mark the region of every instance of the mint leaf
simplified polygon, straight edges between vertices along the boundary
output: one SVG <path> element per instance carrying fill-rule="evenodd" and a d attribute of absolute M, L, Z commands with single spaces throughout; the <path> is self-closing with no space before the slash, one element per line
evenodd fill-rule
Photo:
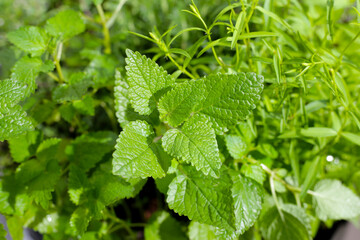
<path fill-rule="evenodd" d="M 31 58 L 27 56 L 23 56 L 19 61 L 18 60 L 12 69 L 11 79 L 21 84 L 26 86 L 26 88 L 23 95 L 23 98 L 27 97 L 32 93 L 34 93 L 36 88 L 36 84 L 35 80 L 43 66 L 43 61 L 39 58 Z"/>
<path fill-rule="evenodd" d="M 41 138 L 41 136 L 40 132 L 36 131 L 30 131 L 22 135 L 9 139 L 8 141 L 11 155 L 14 161 L 19 163 L 24 161 L 28 159 L 35 154 L 36 149 L 37 145 Z"/>
<path fill-rule="evenodd" d="M 51 192 L 53 192 L 56 184 L 60 176 L 60 167 L 56 156 L 61 139 L 49 139 L 42 142 L 39 147 L 37 151 L 37 159 L 27 161 L 21 164 L 17 169 L 16 176 L 26 188 L 27 192 L 32 200 L 33 198 L 35 202 L 39 204 L 46 210 L 49 206 L 49 202 L 52 198 Z"/>
<path fill-rule="evenodd" d="M 25 211 L 28 207 L 30 203 L 29 197 L 24 190 L 24 188 L 20 181 L 13 175 L 7 176 L 2 178 L 0 182 L 0 213 L 8 215 L 12 214 L 19 215 L 23 215 Z"/>
<path fill-rule="evenodd" d="M 248 145 L 246 141 L 242 136 L 234 135 L 226 135 L 225 138 L 226 146 L 231 156 L 235 159 L 239 159 L 244 156 L 244 155 L 248 150 Z"/>
<path fill-rule="evenodd" d="M 91 214 L 89 209 L 85 207 L 78 207 L 73 213 L 71 216 L 70 221 L 70 225 L 74 230 L 76 234 L 82 235 L 86 230 L 89 223 L 92 218 Z"/>
<path fill-rule="evenodd" d="M 174 85 L 175 79 L 168 75 L 166 71 L 155 62 L 149 59 L 137 52 L 134 52 L 128 49 L 126 51 L 127 58 L 126 59 L 127 66 L 126 67 L 128 77 L 127 82 L 129 86 L 129 95 L 130 101 L 135 110 L 142 115 L 149 115 L 156 107 L 159 97 L 163 91 L 166 91 L 166 89 Z M 160 92 L 160 90 L 164 90 Z"/>
<path fill-rule="evenodd" d="M 88 179 L 86 173 L 83 169 L 79 167 L 75 164 L 70 164 L 69 176 L 68 181 L 68 191 L 70 198 L 70 199 L 74 204 L 79 205 L 82 196 L 90 187 Z"/>
<path fill-rule="evenodd" d="M 21 134 L 32 129 L 33 127 L 32 121 L 28 118 L 26 112 L 18 105 L 13 106 L 15 107 L 7 108 L 1 108 L 0 111 L 0 141 L 3 141 L 10 138 Z"/>
<path fill-rule="evenodd" d="M 189 237 L 190 240 L 201 240 L 205 239 L 210 240 L 215 240 L 217 239 L 215 235 L 215 227 L 212 226 L 207 224 L 203 224 L 195 221 L 191 221 L 190 226 L 189 224 L 189 229 L 188 233 Z"/>
<path fill-rule="evenodd" d="M 4 80 L 0 80 L 0 110 L 5 111 L 2 109 L 6 109 L 14 105 L 25 98 L 24 94 L 26 87 L 26 86 L 11 79 L 8 79 Z"/>
<path fill-rule="evenodd" d="M 260 228 L 263 236 L 265 240 L 286 240 L 290 239 L 295 240 L 309 240 L 311 239 L 308 233 L 308 227 L 303 224 L 306 221 L 291 213 L 283 209 L 282 212 L 283 220 L 276 207 L 273 207 L 266 212 L 260 221 Z"/>
<path fill-rule="evenodd" d="M 66 153 L 70 161 L 85 171 L 91 169 L 99 162 L 103 160 L 107 157 L 109 160 L 111 157 L 110 153 L 113 151 L 115 145 L 116 135 L 111 132 L 104 131 L 102 132 L 93 132 L 80 136 L 74 140 L 71 144 L 66 147 Z"/>
<path fill-rule="evenodd" d="M 185 234 L 181 229 L 181 225 L 172 217 L 171 217 L 169 213 L 164 211 L 160 211 L 162 212 L 157 212 L 153 214 L 149 221 L 149 222 L 146 226 L 144 231 L 145 239 L 158 240 L 164 240 L 168 239 L 177 240 L 185 240 L 187 239 Z"/>
<path fill-rule="evenodd" d="M 137 120 L 126 125 L 124 129 L 117 140 L 115 148 L 116 149 L 113 155 L 113 174 L 121 176 L 125 178 L 144 178 L 149 177 L 158 178 L 164 177 L 165 173 L 156 155 L 152 149 L 154 147 L 153 138 L 154 133 L 149 124 L 144 121 Z"/>
<path fill-rule="evenodd" d="M 69 9 L 68 10 L 64 10 L 58 13 L 53 17 L 47 20 L 45 27 L 45 28 L 50 35 L 56 37 L 60 37 L 65 40 L 66 40 L 81 33 L 85 30 L 85 25 L 81 15 L 79 12 Z"/>
<path fill-rule="evenodd" d="M 186 122 L 181 129 L 171 129 L 166 132 L 163 138 L 163 147 L 172 157 L 180 158 L 186 162 L 191 164 L 196 167 L 197 170 L 201 170 L 206 175 L 210 174 L 215 177 L 219 176 L 219 170 L 221 166 L 221 162 L 219 154 L 219 150 L 217 144 L 215 132 L 212 128 L 210 122 L 205 117 L 199 116 L 195 116 Z"/>
<path fill-rule="evenodd" d="M 246 231 L 252 226 L 253 226 L 260 214 L 262 208 L 262 204 L 264 193 L 263 187 L 254 180 L 250 178 L 244 177 L 239 174 L 241 173 L 231 170 L 229 171 L 233 184 L 231 191 L 232 191 L 232 196 L 234 200 L 235 223 L 237 232 L 237 234 L 242 234 Z"/>
<path fill-rule="evenodd" d="M 77 100 L 81 99 L 84 94 L 85 94 L 87 90 L 90 85 L 89 80 L 85 78 L 85 74 L 81 72 L 79 72 L 71 75 L 70 80 L 69 78 L 69 83 L 65 83 L 58 86 L 54 89 L 52 96 L 53 99 L 59 102 Z"/>
<path fill-rule="evenodd" d="M 7 231 L 4 229 L 4 226 L 1 222 L 0 225 L 0 240 L 6 240 Z"/>
<path fill-rule="evenodd" d="M 38 27 L 32 26 L 26 26 L 20 28 L 15 31 L 11 32 L 7 34 L 7 37 L 11 43 L 12 43 L 22 50 L 29 53 L 34 57 L 35 56 L 40 56 L 44 53 L 46 49 L 50 39 L 45 30 L 42 29 Z"/>
<path fill-rule="evenodd" d="M 319 218 L 324 221 L 328 219 L 336 220 L 345 219 L 349 219 L 354 218 L 360 215 L 360 201 L 359 197 L 355 195 L 352 191 L 343 185 L 337 180 L 325 179 L 320 181 L 315 185 L 314 192 L 311 193 L 313 197 L 313 203 L 315 207 L 316 213 Z"/>
<path fill-rule="evenodd" d="M 255 107 L 260 98 L 260 94 L 263 88 L 263 77 L 254 73 L 240 73 L 238 74 L 223 74 L 211 75 L 198 80 L 194 80 L 181 84 L 176 85 L 176 87 L 165 95 L 159 102 L 159 107 L 160 117 L 166 122 L 173 126 L 179 125 L 194 113 L 198 113 L 207 117 L 213 123 L 213 127 L 219 135 L 228 130 L 227 128 L 236 124 L 241 120 L 245 119 Z"/>
<path fill-rule="evenodd" d="M 266 174 L 260 165 L 252 164 L 243 164 L 240 170 L 242 174 L 243 174 L 247 177 L 253 179 L 260 184 L 263 184 L 266 178 Z"/>
<path fill-rule="evenodd" d="M 200 172 L 196 171 L 192 168 L 188 166 L 181 166 L 182 170 L 170 184 L 166 200 L 169 205 L 169 208 L 181 215 L 186 215 L 189 219 L 226 229 L 229 231 L 235 231 L 235 223 L 233 209 L 233 202 L 231 192 L 231 181 L 228 175 L 223 171 L 219 179 L 204 175 Z"/>
<path fill-rule="evenodd" d="M 95 112 L 95 102 L 93 98 L 89 95 L 86 95 L 82 98 L 84 99 L 78 100 L 73 102 L 73 107 L 81 114 L 87 115 L 94 116 Z"/>
<path fill-rule="evenodd" d="M 128 96 L 128 89 L 129 87 L 127 83 L 122 77 L 120 71 L 117 70 L 115 76 L 114 98 L 115 104 L 116 116 L 119 123 L 122 127 L 126 127 L 125 126 L 128 122 L 126 116 L 126 112 L 128 108 L 129 101 Z"/>

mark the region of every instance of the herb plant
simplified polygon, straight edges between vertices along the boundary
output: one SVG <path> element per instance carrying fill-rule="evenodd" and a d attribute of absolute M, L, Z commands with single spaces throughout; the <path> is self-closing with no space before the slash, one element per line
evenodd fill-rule
<path fill-rule="evenodd" d="M 36 23 L 15 28 L 6 20 L 6 41 L 1 41 L 0 58 L 2 62 L 0 88 L 0 138 L 2 174 L 0 184 L 0 213 L 6 216 L 8 229 L 13 239 L 23 239 L 23 227 L 34 229 L 48 239 L 237 239 L 299 240 L 313 239 L 322 228 L 331 226 L 338 220 L 358 221 L 360 214 L 360 166 L 359 55 L 359 2 L 343 1 L 215 1 L 189 2 L 190 8 L 180 1 L 94 1 L 75 4 L 70 1 L 59 8 L 55 1 L 43 2 L 45 18 Z M 2 10 L 5 14 L 12 1 L 5 1 Z M 33 23 L 26 14 L 21 19 L 26 23 Z M 0 228 L 0 239 L 5 239 L 6 232 Z M 153 27 L 149 35 L 139 33 Z M 176 23 L 182 26 L 175 34 Z M 169 26 L 158 24 L 168 22 Z"/>

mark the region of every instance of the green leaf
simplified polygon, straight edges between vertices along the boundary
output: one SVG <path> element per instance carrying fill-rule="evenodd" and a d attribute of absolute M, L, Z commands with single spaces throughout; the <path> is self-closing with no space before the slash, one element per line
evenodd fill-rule
<path fill-rule="evenodd" d="M 126 68 L 128 77 L 127 82 L 129 86 L 129 95 L 130 101 L 135 110 L 136 111 L 143 115 L 148 115 L 156 108 L 156 104 L 163 91 L 165 91 L 170 87 L 174 85 L 175 81 L 165 70 L 150 59 L 149 59 L 137 52 L 134 52 L 128 49 L 126 51 L 127 56 L 126 61 L 127 65 Z"/>
<path fill-rule="evenodd" d="M 186 215 L 189 219 L 226 229 L 229 231 L 235 231 L 235 226 L 233 208 L 233 202 L 231 192 L 231 180 L 225 171 L 222 173 L 219 179 L 204 175 L 200 172 L 196 171 L 192 168 L 188 166 L 182 166 L 182 173 L 177 175 L 177 177 L 170 183 L 166 201 L 167 201 L 169 208 L 181 215 Z"/>
<path fill-rule="evenodd" d="M 244 155 L 248 150 L 248 145 L 244 138 L 242 136 L 234 135 L 226 135 L 225 138 L 226 146 L 231 156 L 235 159 L 239 159 L 244 156 Z"/>
<path fill-rule="evenodd" d="M 246 11 L 241 11 L 237 19 L 234 31 L 232 38 L 231 44 L 231 48 L 233 49 L 237 43 L 238 40 L 240 35 L 242 32 L 243 28 L 246 18 Z"/>
<path fill-rule="evenodd" d="M 24 232 L 23 225 L 23 221 L 21 217 L 19 216 L 12 216 L 5 219 L 7 220 L 7 224 L 9 231 L 10 234 L 13 240 L 22 240 L 24 239 L 23 230 Z"/>
<path fill-rule="evenodd" d="M 110 160 L 111 156 L 110 154 L 114 149 L 116 138 L 116 136 L 113 132 L 104 131 L 100 132 L 91 132 L 87 134 L 84 134 L 75 139 L 71 144 L 66 147 L 66 153 L 71 163 L 75 163 L 79 167 L 85 171 L 92 169 L 97 163 L 105 159 L 106 157 Z"/>
<path fill-rule="evenodd" d="M 336 136 L 338 132 L 331 128 L 319 127 L 312 127 L 305 129 L 301 129 L 300 132 L 303 136 L 310 137 L 329 137 Z"/>
<path fill-rule="evenodd" d="M 18 60 L 12 69 L 11 79 L 17 82 L 23 86 L 25 85 L 26 87 L 23 97 L 23 98 L 27 97 L 32 93 L 34 93 L 36 88 L 36 84 L 35 80 L 39 73 L 42 69 L 45 66 L 40 58 L 31 58 L 27 56 L 23 56 L 19 61 Z"/>
<path fill-rule="evenodd" d="M 0 141 L 3 141 L 10 138 L 21 134 L 32 129 L 33 127 L 32 121 L 28 118 L 26 112 L 18 105 L 13 106 L 15 107 L 7 108 L 1 108 L 0 111 Z"/>
<path fill-rule="evenodd" d="M 185 240 L 187 239 L 185 233 L 181 230 L 181 226 L 179 222 L 178 222 L 172 217 L 171 217 L 169 213 L 164 211 L 160 211 L 162 212 L 157 212 L 150 218 L 149 222 L 146 226 L 144 231 L 145 239 L 148 240 L 165 240 L 169 239 L 180 240 Z"/>
<path fill-rule="evenodd" d="M 34 57 L 35 56 L 40 56 L 44 53 L 46 49 L 50 39 L 45 30 L 42 29 L 38 27 L 32 26 L 25 26 L 7 34 L 7 37 L 11 43 L 12 43 L 22 50 L 29 53 Z"/>
<path fill-rule="evenodd" d="M 129 87 L 127 83 L 122 77 L 120 71 L 117 70 L 115 76 L 114 98 L 115 104 L 116 116 L 119 123 L 124 128 L 128 121 L 126 117 L 126 112 L 128 108 L 129 101 L 128 94 L 128 89 Z"/>
<path fill-rule="evenodd" d="M 23 185 L 26 186 L 27 192 L 32 200 L 33 198 L 35 202 L 39 204 L 46 210 L 49 206 L 49 202 L 52 198 L 51 192 L 53 192 L 56 185 L 60 176 L 60 168 L 56 155 L 59 147 L 60 139 L 49 139 L 42 142 L 39 147 L 37 151 L 37 159 L 30 160 L 23 163 L 17 168 L 16 174 L 16 178 L 20 180 Z"/>
<path fill-rule="evenodd" d="M 41 138 L 41 136 L 40 132 L 36 131 L 31 131 L 22 135 L 9 139 L 8 141 L 11 155 L 14 161 L 19 163 L 24 161 L 28 159 L 35 154 L 36 149 L 37 145 Z"/>
<path fill-rule="evenodd" d="M 360 215 L 360 201 L 359 197 L 355 195 L 352 191 L 343 185 L 337 180 L 325 179 L 318 182 L 315 186 L 314 190 L 311 194 L 313 197 L 313 203 L 315 207 L 316 213 L 319 218 L 324 221 L 328 219 L 335 220 L 345 219 L 349 219 L 354 218 Z"/>
<path fill-rule="evenodd" d="M 0 80 L 0 111 L 5 111 L 2 109 L 6 109 L 14 105 L 25 98 L 24 94 L 26 90 L 26 86 L 22 84 L 10 79 L 5 79 L 7 80 Z"/>
<path fill-rule="evenodd" d="M 20 215 L 24 215 L 25 209 L 27 209 L 29 205 L 30 201 L 28 194 L 24 190 L 23 186 L 20 181 L 16 179 L 14 175 L 3 177 L 2 181 L 0 181 L 0 213 L 8 215 L 13 214 Z"/>
<path fill-rule="evenodd" d="M 181 129 L 171 129 L 167 131 L 163 137 L 163 148 L 171 155 L 195 166 L 197 170 L 201 170 L 206 175 L 210 174 L 211 176 L 218 177 L 219 175 L 219 170 L 221 166 L 221 161 L 215 133 L 211 126 L 211 124 L 204 116 L 194 116 L 183 125 Z"/>
<path fill-rule="evenodd" d="M 77 72 L 79 73 L 74 73 L 70 78 L 69 83 L 65 83 L 58 86 L 54 89 L 52 96 L 53 100 L 60 102 L 68 101 L 77 100 L 81 99 L 82 97 L 86 92 L 90 84 L 89 80 L 85 78 L 85 74 L 81 72 Z"/>
<path fill-rule="evenodd" d="M 348 140 L 354 143 L 355 144 L 360 146 L 360 135 L 349 132 L 342 132 L 341 135 Z"/>
<path fill-rule="evenodd" d="M 56 37 L 60 37 L 65 40 L 77 35 L 85 31 L 85 26 L 84 21 L 80 13 L 76 11 L 69 9 L 62 11 L 58 13 L 53 17 L 47 20 L 45 27 L 45 28 L 50 35 Z"/>
<path fill-rule="evenodd" d="M 243 164 L 241 168 L 241 174 L 242 172 L 245 176 L 255 180 L 257 182 L 261 184 L 263 184 L 266 178 L 266 174 L 260 165 L 250 164 Z"/>
<path fill-rule="evenodd" d="M 284 209 L 282 210 L 283 220 L 279 213 L 277 208 L 273 207 L 266 212 L 260 221 L 260 228 L 263 236 L 265 240 L 290 240 L 288 239 L 297 240 L 310 240 L 307 227 L 302 223 L 306 222 L 290 212 L 289 212 Z"/>
<path fill-rule="evenodd" d="M 154 133 L 149 124 L 144 121 L 140 120 L 128 123 L 120 135 L 115 146 L 115 151 L 113 155 L 113 174 L 121 176 L 125 178 L 144 178 L 149 177 L 158 178 L 164 177 L 165 173 L 156 155 L 152 149 L 154 147 L 153 138 Z"/>
<path fill-rule="evenodd" d="M 254 73 L 240 73 L 236 74 L 223 74 L 211 75 L 198 80 L 193 80 L 180 84 L 163 96 L 159 103 L 158 109 L 160 113 L 160 118 L 172 126 L 177 126 L 190 117 L 192 114 L 197 113 L 206 116 L 213 124 L 216 133 L 220 134 L 227 130 L 227 128 L 236 124 L 241 120 L 245 119 L 255 107 L 260 98 L 260 94 L 263 88 L 263 77 Z"/>
<path fill-rule="evenodd" d="M 83 193 L 84 194 L 90 187 L 89 182 L 85 171 L 79 167 L 75 164 L 70 164 L 69 176 L 68 181 L 68 191 L 70 198 L 70 199 L 74 204 L 79 205 Z"/>
<path fill-rule="evenodd" d="M 215 235 L 215 227 L 212 226 L 207 224 L 203 224 L 195 221 L 191 221 L 190 226 L 189 224 L 189 229 L 188 233 L 190 240 L 204 240 L 202 239 L 211 240 L 215 240 L 217 239 Z"/>
<path fill-rule="evenodd" d="M 6 240 L 7 231 L 5 229 L 3 224 L 1 222 L 0 225 L 0 240 Z"/>
<path fill-rule="evenodd" d="M 260 214 L 262 208 L 262 204 L 264 193 L 263 187 L 258 183 L 250 178 L 244 177 L 239 174 L 241 173 L 231 170 L 229 172 L 233 182 L 232 191 L 232 196 L 234 201 L 236 234 L 242 234 L 246 231 L 252 226 L 253 226 Z"/>
<path fill-rule="evenodd" d="M 86 230 L 89 223 L 92 218 L 92 217 L 90 214 L 90 210 L 87 208 L 84 207 L 80 207 L 76 209 L 71 216 L 70 221 L 70 225 L 74 230 L 76 234 L 82 235 Z"/>
<path fill-rule="evenodd" d="M 85 95 L 82 100 L 78 100 L 73 102 L 73 107 L 81 114 L 92 116 L 94 116 L 95 112 L 95 103 L 93 98 L 89 95 Z"/>

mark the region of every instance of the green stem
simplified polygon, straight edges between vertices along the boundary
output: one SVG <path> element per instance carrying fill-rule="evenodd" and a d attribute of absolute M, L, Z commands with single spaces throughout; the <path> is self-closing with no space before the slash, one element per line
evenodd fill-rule
<path fill-rule="evenodd" d="M 55 55 L 54 56 L 54 62 L 58 75 L 59 75 L 58 82 L 61 83 L 64 81 L 64 77 L 62 71 L 60 63 L 62 51 L 63 44 L 64 43 L 60 42 L 57 47 L 57 50 Z"/>
<path fill-rule="evenodd" d="M 195 77 L 184 68 L 179 65 L 172 57 L 170 53 L 166 54 L 166 55 L 174 64 L 177 68 L 192 79 L 196 79 Z"/>
<path fill-rule="evenodd" d="M 106 21 L 105 15 L 102 7 L 99 3 L 98 5 L 96 5 L 97 10 L 100 16 L 102 27 L 103 25 L 103 31 L 104 39 L 103 44 L 104 42 L 105 51 L 104 49 L 105 54 L 111 54 L 111 42 L 109 30 L 107 26 Z"/>

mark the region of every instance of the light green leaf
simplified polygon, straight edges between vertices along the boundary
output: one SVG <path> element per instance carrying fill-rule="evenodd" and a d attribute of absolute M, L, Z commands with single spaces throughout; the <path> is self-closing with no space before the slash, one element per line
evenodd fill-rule
<path fill-rule="evenodd" d="M 226 135 L 225 138 L 226 146 L 231 156 L 235 159 L 239 159 L 244 156 L 244 155 L 248 150 L 248 145 L 244 138 L 242 136 L 232 135 Z"/>
<path fill-rule="evenodd" d="M 44 53 L 46 49 L 50 39 L 45 30 L 42 29 L 38 27 L 32 26 L 25 26 L 7 34 L 7 37 L 11 43 L 12 43 L 22 50 L 26 52 L 28 52 L 33 56 L 40 56 Z"/>
<path fill-rule="evenodd" d="M 207 224 L 203 224 L 195 221 L 191 221 L 190 226 L 189 224 L 189 229 L 188 233 L 190 240 L 204 240 L 202 239 L 211 240 L 215 240 L 217 239 L 215 235 L 215 227 L 212 226 Z"/>
<path fill-rule="evenodd" d="M 153 135 L 154 133 L 149 124 L 144 121 L 138 120 L 127 124 L 117 140 L 115 148 L 116 149 L 113 155 L 113 174 L 121 176 L 125 178 L 144 178 L 149 177 L 160 178 L 165 176 L 165 172 L 152 149 L 154 147 L 153 140 Z"/>
<path fill-rule="evenodd" d="M 303 136 L 310 137 L 329 137 L 336 136 L 338 132 L 331 128 L 319 127 L 312 127 L 305 129 L 301 129 L 300 132 Z"/>
<path fill-rule="evenodd" d="M 80 13 L 76 11 L 69 9 L 62 11 L 58 13 L 53 17 L 47 20 L 45 27 L 45 28 L 50 35 L 56 37 L 60 37 L 65 40 L 77 35 L 81 33 L 85 30 L 85 26 L 84 21 Z"/>
<path fill-rule="evenodd" d="M 74 230 L 76 234 L 82 235 L 86 230 L 89 223 L 92 218 L 91 214 L 90 216 L 90 211 L 88 208 L 82 207 L 78 207 L 73 213 L 71 216 L 70 221 L 70 225 Z"/>
<path fill-rule="evenodd" d="M 266 174 L 260 165 L 250 164 L 243 164 L 241 168 L 241 174 L 242 172 L 245 176 L 255 180 L 256 181 L 261 184 L 263 184 L 266 178 Z"/>
<path fill-rule="evenodd" d="M 87 115 L 94 116 L 95 112 L 95 102 L 93 98 L 89 95 L 85 95 L 81 100 L 74 101 L 73 103 L 73 107 L 81 114 Z"/>
<path fill-rule="evenodd" d="M 173 240 L 185 240 L 187 239 L 185 233 L 181 230 L 181 226 L 180 223 L 175 220 L 168 212 L 162 211 L 154 214 L 149 221 L 149 222 L 146 226 L 144 231 L 145 239 L 148 240 L 166 240 L 170 239 Z"/>
<path fill-rule="evenodd" d="M 310 240 L 307 227 L 302 223 L 306 222 L 289 212 L 284 209 L 282 210 L 283 220 L 279 213 L 277 208 L 273 207 L 266 212 L 260 221 L 260 228 L 263 236 L 265 240 L 290 240 L 288 239 L 297 240 Z"/>
<path fill-rule="evenodd" d="M 235 231 L 234 215 L 233 210 L 233 202 L 231 192 L 231 180 L 225 171 L 222 173 L 219 179 L 204 175 L 200 172 L 196 171 L 189 166 L 182 166 L 182 173 L 177 175 L 177 177 L 170 183 L 166 201 L 167 201 L 169 208 L 181 215 L 186 215 L 191 220 L 192 220 L 226 229 L 229 231 Z"/>
<path fill-rule="evenodd" d="M 342 132 L 341 135 L 348 140 L 354 143 L 355 144 L 360 146 L 360 135 L 349 132 Z"/>
<path fill-rule="evenodd" d="M 148 115 L 156 108 L 156 104 L 161 94 L 165 91 L 170 87 L 174 85 L 175 81 L 165 70 L 150 59 L 149 59 L 137 52 L 134 52 L 128 49 L 126 51 L 127 56 L 126 61 L 127 65 L 126 68 L 128 77 L 127 82 L 129 86 L 129 95 L 130 101 L 135 110 L 142 115 Z"/>
<path fill-rule="evenodd" d="M 32 121 L 27 116 L 26 112 L 18 105 L 13 106 L 15 107 L 7 108 L 1 108 L 0 111 L 0 141 L 3 141 L 10 138 L 21 134 L 32 129 L 33 127 Z"/>
<path fill-rule="evenodd" d="M 115 104 L 116 116 L 119 123 L 124 128 L 128 121 L 126 117 L 126 112 L 128 108 L 129 101 L 128 96 L 128 89 L 129 87 L 127 83 L 122 77 L 120 71 L 117 70 L 115 76 L 114 98 Z"/>
<path fill-rule="evenodd" d="M 71 201 L 77 205 L 79 206 L 82 195 L 88 190 L 89 186 L 90 188 L 86 173 L 83 169 L 79 168 L 76 164 L 70 164 L 69 172 L 68 185 L 68 191 L 70 198 Z"/>
<path fill-rule="evenodd" d="M 173 126 L 177 126 L 190 117 L 194 113 L 198 113 L 207 117 L 213 124 L 216 133 L 220 134 L 227 130 L 227 128 L 236 124 L 241 120 L 245 119 L 255 107 L 260 98 L 260 94 L 263 88 L 263 77 L 254 73 L 239 73 L 237 74 L 223 74 L 211 75 L 198 80 L 192 80 L 178 85 L 172 90 L 167 93 L 160 101 L 158 106 L 161 119 Z"/>
<path fill-rule="evenodd" d="M 81 99 L 84 94 L 86 93 L 87 89 L 90 85 L 90 84 L 89 80 L 85 78 L 85 74 L 81 72 L 77 72 L 79 73 L 74 73 L 70 78 L 69 83 L 65 83 L 58 86 L 54 89 L 52 96 L 53 100 L 60 102 L 68 101 L 77 100 Z"/>
<path fill-rule="evenodd" d="M 312 228 L 311 224 L 310 219 L 305 210 L 302 208 L 296 205 L 292 204 L 285 204 L 281 206 L 281 209 L 289 213 L 298 218 L 305 227 L 306 227 L 309 239 L 312 239 Z"/>
<path fill-rule="evenodd" d="M 0 225 L 0 240 L 6 240 L 7 231 L 4 229 L 4 226 L 1 222 Z"/>
<path fill-rule="evenodd" d="M 233 49 L 237 43 L 238 40 L 240 35 L 242 32 L 243 28 L 246 18 L 246 11 L 241 11 L 237 19 L 234 31 L 232 38 L 231 44 L 231 48 Z"/>
<path fill-rule="evenodd" d="M 9 231 L 10 234 L 13 240 L 23 240 L 24 238 L 23 230 L 24 232 L 23 225 L 24 223 L 22 217 L 18 216 L 12 216 L 5 219 L 7 220 L 7 224 Z"/>
<path fill-rule="evenodd" d="M 252 226 L 253 226 L 260 214 L 262 208 L 262 204 L 264 193 L 262 186 L 253 179 L 241 176 L 240 173 L 232 170 L 229 171 L 233 183 L 232 190 L 232 195 L 234 203 L 236 234 L 242 234 L 246 231 Z"/>
<path fill-rule="evenodd" d="M 313 197 L 313 203 L 315 207 L 316 213 L 319 218 L 324 221 L 328 219 L 335 220 L 345 219 L 349 219 L 354 218 L 360 215 L 360 201 L 359 197 L 355 195 L 352 191 L 343 185 L 337 180 L 324 179 L 318 182 L 315 186 L 314 190 L 311 194 Z"/>
<path fill-rule="evenodd" d="M 22 135 L 9 139 L 8 141 L 11 155 L 14 160 L 14 161 L 19 163 L 24 161 L 28 159 L 35 154 L 36 147 L 38 142 L 41 138 L 40 132 L 36 131 L 30 131 Z"/>
<path fill-rule="evenodd" d="M 23 186 L 20 181 L 16 179 L 14 175 L 10 175 L 2 178 L 0 182 L 0 213 L 8 215 L 12 214 L 19 215 L 24 215 L 25 210 L 29 207 L 30 201 L 28 194 L 24 190 Z"/>
<path fill-rule="evenodd" d="M 70 161 L 78 166 L 85 171 L 87 171 L 92 168 L 106 156 L 110 159 L 110 154 L 114 149 L 116 139 L 116 135 L 112 132 L 108 131 L 101 131 L 99 132 L 93 132 L 86 134 L 84 134 L 75 139 L 71 144 L 66 147 L 66 153 Z"/>
<path fill-rule="evenodd" d="M 181 129 L 171 129 L 167 131 L 163 137 L 163 148 L 171 155 L 195 166 L 197 170 L 201 170 L 206 175 L 210 174 L 210 175 L 215 177 L 219 176 L 219 170 L 221 166 L 221 161 L 215 133 L 211 126 L 211 124 L 204 116 L 194 116 L 183 125 Z"/>
<path fill-rule="evenodd" d="M 13 106 L 18 102 L 24 99 L 25 97 L 26 86 L 11 79 L 8 79 L 4 80 L 0 80 L 0 111 L 2 112 L 9 108 L 9 107 Z"/>

